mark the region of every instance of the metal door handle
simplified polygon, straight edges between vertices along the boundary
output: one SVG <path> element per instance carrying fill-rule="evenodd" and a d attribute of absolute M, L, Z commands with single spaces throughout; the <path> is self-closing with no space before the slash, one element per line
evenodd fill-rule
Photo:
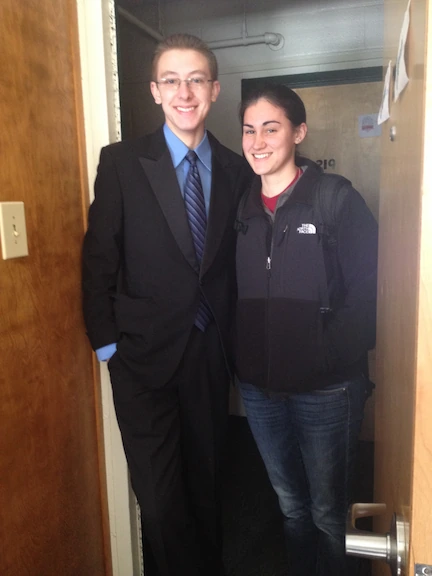
<path fill-rule="evenodd" d="M 364 503 L 356 503 L 350 506 L 347 517 L 346 528 L 346 554 L 352 556 L 384 560 L 390 565 L 392 575 L 396 576 L 400 576 L 404 574 L 407 554 L 408 533 L 408 525 L 402 518 L 394 514 L 392 520 L 390 532 L 386 534 L 378 534 L 371 532 L 357 529 L 355 523 L 358 518 L 376 516 L 384 514 L 386 510 L 386 504 Z"/>

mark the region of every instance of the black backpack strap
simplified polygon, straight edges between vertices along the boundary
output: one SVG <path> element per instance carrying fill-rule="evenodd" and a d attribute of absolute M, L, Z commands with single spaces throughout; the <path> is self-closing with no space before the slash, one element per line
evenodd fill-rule
<path fill-rule="evenodd" d="M 316 190 L 314 201 L 314 213 L 316 224 L 317 232 L 322 250 L 322 257 L 320 260 L 320 280 L 321 312 L 326 313 L 331 312 L 327 272 L 327 266 L 332 266 L 336 275 L 340 277 L 337 250 L 337 224 L 335 218 L 337 211 L 338 192 L 348 181 L 344 178 L 338 175 L 324 174 L 321 178 Z"/>
<path fill-rule="evenodd" d="M 336 203 L 338 198 L 338 192 L 348 181 L 344 178 L 338 175 L 324 174 L 321 178 L 315 198 L 314 202 L 314 212 L 318 223 L 317 232 L 324 241 L 326 248 L 331 249 L 336 248 L 337 242 L 337 224 L 335 220 L 335 214 L 337 211 L 337 207 Z"/>

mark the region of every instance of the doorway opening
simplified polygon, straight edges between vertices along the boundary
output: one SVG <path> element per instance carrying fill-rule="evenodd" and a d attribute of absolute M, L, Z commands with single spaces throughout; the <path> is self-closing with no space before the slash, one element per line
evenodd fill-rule
<path fill-rule="evenodd" d="M 378 137 L 359 138 L 360 116 L 370 116 L 378 111 L 382 76 L 381 56 L 368 59 L 377 66 L 356 68 L 357 62 L 350 62 L 352 68 L 329 70 L 323 73 L 301 73 L 270 77 L 275 81 L 290 82 L 290 87 L 300 90 L 308 111 L 310 135 L 307 142 L 316 147 L 302 150 L 306 156 L 322 162 L 326 170 L 334 171 L 348 177 L 366 198 L 374 214 L 378 217 L 379 154 L 375 149 Z M 230 415 L 231 437 L 228 470 L 224 494 L 226 505 L 230 510 L 231 519 L 225 523 L 227 547 L 226 552 L 229 572 L 233 575 L 261 573 L 257 567 L 262 556 L 263 563 L 268 557 L 275 563 L 265 571 L 276 574 L 284 567 L 282 525 L 277 503 L 241 410 Z M 148 86 L 151 79 L 151 58 L 156 42 L 121 18 L 117 22 L 121 112 L 123 138 L 135 137 L 156 129 L 163 120 L 160 108 L 154 104 Z M 214 130 L 224 122 L 232 126 L 225 131 L 227 138 L 220 138 L 224 143 L 240 152 L 240 126 L 231 121 L 231 116 L 237 116 L 237 107 L 241 94 L 251 83 L 270 79 L 263 68 L 259 78 L 251 78 L 251 70 L 241 73 L 230 70 L 221 78 L 222 90 L 228 95 L 210 119 L 210 129 Z M 360 469 L 364 473 L 358 478 L 357 501 L 373 501 L 373 410 L 369 409 L 359 456 Z M 333 136 L 345 121 L 339 113 L 339 126 L 336 118 L 333 126 L 327 126 L 332 135 L 319 141 L 311 134 L 317 117 L 316 131 L 324 135 L 318 122 L 324 118 L 329 121 L 329 109 L 336 115 L 354 101 L 371 104 L 355 112 L 356 121 L 352 133 L 344 133 L 345 140 Z M 147 13 L 152 2 L 130 2 L 118 0 L 119 5 Z M 378 185 L 368 184 L 369 195 L 360 179 L 378 175 Z M 154 22 L 159 23 L 161 4 L 155 1 Z M 360 96 L 360 84 L 369 84 L 370 94 Z M 332 151 L 328 144 L 335 141 L 342 143 L 340 151 Z M 348 166 L 347 151 L 351 150 L 354 161 Z M 333 56 L 335 68 L 341 65 L 337 56 Z M 343 107 L 335 103 L 335 95 L 339 95 Z M 355 140 L 359 147 L 355 150 L 351 143 Z M 169 10 L 170 1 L 161 3 Z M 322 97 L 325 91 L 328 95 L 326 102 Z M 198 2 L 190 1 L 190 9 Z M 374 367 L 371 358 L 371 373 Z"/>

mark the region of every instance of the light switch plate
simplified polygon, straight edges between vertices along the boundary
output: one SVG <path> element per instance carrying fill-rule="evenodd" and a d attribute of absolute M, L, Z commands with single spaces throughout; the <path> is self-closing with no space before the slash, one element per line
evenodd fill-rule
<path fill-rule="evenodd" d="M 24 202 L 0 202 L 0 234 L 2 250 L 2 255 L 3 259 L 8 259 L 20 257 L 28 255 L 27 235 L 25 217 L 24 206 Z"/>

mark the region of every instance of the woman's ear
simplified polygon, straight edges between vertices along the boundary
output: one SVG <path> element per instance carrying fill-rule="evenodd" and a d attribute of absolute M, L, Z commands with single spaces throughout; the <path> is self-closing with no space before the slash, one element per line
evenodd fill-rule
<path fill-rule="evenodd" d="M 307 127 L 306 123 L 303 123 L 296 127 L 296 131 L 295 144 L 299 144 L 303 141 L 306 136 L 307 132 Z"/>

